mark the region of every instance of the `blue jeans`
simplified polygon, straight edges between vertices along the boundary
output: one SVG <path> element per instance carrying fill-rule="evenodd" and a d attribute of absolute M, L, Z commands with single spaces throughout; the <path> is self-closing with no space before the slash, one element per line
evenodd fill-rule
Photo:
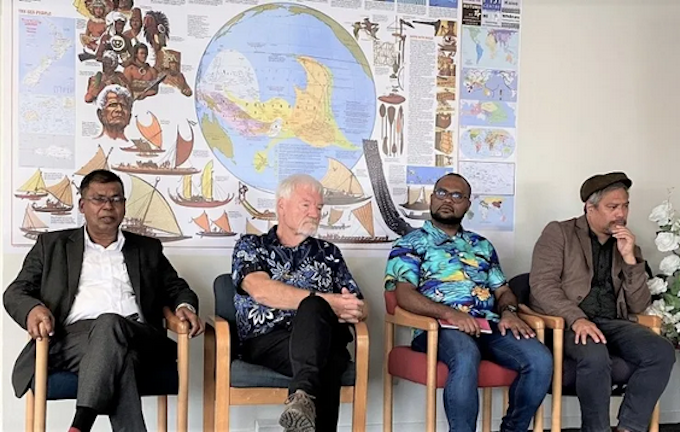
<path fill-rule="evenodd" d="M 448 365 L 449 372 L 444 392 L 444 405 L 451 432 L 475 432 L 479 402 L 477 390 L 479 365 L 482 359 L 491 361 L 506 368 L 516 371 L 518 375 L 510 388 L 508 410 L 502 421 L 500 431 L 527 431 L 532 418 L 548 391 L 552 377 L 552 356 L 548 349 L 536 339 L 524 339 L 518 340 L 508 331 L 505 336 L 501 335 L 496 323 L 491 322 L 492 334 L 482 334 L 478 339 L 456 329 L 439 329 L 438 359 Z M 427 335 L 423 332 L 412 341 L 412 349 L 421 352 L 426 352 L 427 344 Z"/>

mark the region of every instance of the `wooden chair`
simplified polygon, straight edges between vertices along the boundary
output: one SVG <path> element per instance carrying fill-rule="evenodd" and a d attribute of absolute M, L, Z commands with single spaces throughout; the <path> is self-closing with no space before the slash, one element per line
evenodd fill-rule
<path fill-rule="evenodd" d="M 289 394 L 287 388 L 291 378 L 278 373 L 265 367 L 248 363 L 240 359 L 238 355 L 239 340 L 236 332 L 235 311 L 233 300 L 235 291 L 230 274 L 224 274 L 217 277 L 214 282 L 215 304 L 215 317 L 206 323 L 204 357 L 204 432 L 229 432 L 230 406 L 249 405 L 283 404 Z M 366 427 L 366 409 L 367 401 L 369 340 L 367 327 L 365 321 L 354 325 L 356 344 L 355 360 L 342 376 L 341 403 L 353 403 L 352 431 L 357 432 L 364 432 Z"/>
<path fill-rule="evenodd" d="M 420 384 L 426 385 L 426 432 L 436 432 L 436 388 L 444 388 L 448 374 L 448 368 L 446 364 L 437 360 L 438 338 L 439 323 L 434 319 L 410 313 L 397 305 L 396 295 L 395 291 L 385 291 L 386 312 L 385 321 L 384 403 L 383 426 L 384 432 L 391 432 L 393 425 L 393 377 L 399 378 Z M 482 419 L 482 432 L 491 432 L 492 391 L 494 387 L 504 387 L 504 406 L 507 407 L 508 389 L 516 377 L 515 372 L 488 361 L 482 361 L 479 370 L 478 387 L 483 388 Z M 394 334 L 395 326 L 410 327 L 427 331 L 427 353 L 416 352 L 409 346 L 394 346 Z M 539 340 L 543 342 L 544 332 L 543 321 L 537 317 L 519 314 L 522 319 L 535 331 Z M 543 416 L 540 406 L 534 418 L 534 430 L 543 430 Z"/>
<path fill-rule="evenodd" d="M 524 273 L 516 276 L 510 280 L 509 284 L 521 304 L 520 308 L 524 313 L 539 317 L 544 321 L 546 328 L 552 331 L 547 333 L 547 342 L 553 353 L 554 365 L 553 370 L 552 395 L 551 432 L 561 432 L 561 396 L 576 396 L 575 384 L 576 378 L 576 365 L 573 360 L 564 358 L 563 347 L 565 323 L 563 318 L 538 314 L 529 307 L 530 288 L 529 279 L 529 273 Z M 611 356 L 612 364 L 612 396 L 624 396 L 625 388 L 630 377 L 635 370 L 635 366 L 616 356 Z M 634 315 L 630 317 L 640 324 L 651 329 L 656 333 L 660 334 L 662 321 L 658 316 Z M 651 418 L 649 432 L 658 432 L 659 426 L 659 406 L 657 402 Z"/>
<path fill-rule="evenodd" d="M 167 432 L 167 395 L 178 395 L 177 410 L 177 432 L 188 432 L 188 390 L 189 368 L 189 323 L 180 321 L 167 306 L 164 310 L 166 328 L 177 334 L 178 358 L 176 366 L 168 362 L 139 375 L 139 391 L 142 396 L 158 396 L 158 432 Z M 26 432 L 46 432 L 46 404 L 47 400 L 75 399 L 77 394 L 78 377 L 75 373 L 62 371 L 48 372 L 48 360 L 49 338 L 44 338 L 40 341 L 36 341 L 36 363 L 35 374 L 32 387 L 26 394 L 26 419 L 25 428 Z"/>
<path fill-rule="evenodd" d="M 177 365 L 167 362 L 142 373 L 138 383 L 140 396 L 158 396 L 158 432 L 164 432 L 168 430 L 168 395 L 177 395 L 177 432 L 187 432 L 188 426 L 189 398 L 189 324 L 179 320 L 171 310 L 167 307 L 162 310 L 165 317 L 165 325 L 167 329 L 177 334 Z M 45 432 L 48 400 L 75 399 L 78 389 L 78 375 L 72 372 L 58 371 L 47 373 L 47 361 L 49 349 L 49 337 L 40 341 L 36 341 L 35 364 L 35 374 L 32 387 L 26 394 L 26 432 Z"/>

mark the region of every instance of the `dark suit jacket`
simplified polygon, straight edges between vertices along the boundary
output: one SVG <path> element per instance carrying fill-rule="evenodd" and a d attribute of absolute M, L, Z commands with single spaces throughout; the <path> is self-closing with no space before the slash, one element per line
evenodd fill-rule
<path fill-rule="evenodd" d="M 56 323 L 55 334 L 63 331 L 65 322 L 77 294 L 84 252 L 84 228 L 42 233 L 26 257 L 21 271 L 4 293 L 4 306 L 12 318 L 25 330 L 29 310 L 38 305 L 45 305 L 54 315 Z M 163 329 L 163 307 L 167 306 L 174 310 L 180 303 L 188 303 L 198 310 L 198 300 L 196 295 L 176 272 L 163 253 L 160 241 L 124 231 L 125 241 L 122 252 L 137 302 L 146 323 L 159 329 Z M 17 397 L 21 397 L 28 389 L 34 373 L 35 361 L 35 342 L 30 341 L 19 356 L 13 370 L 12 381 Z"/>
<path fill-rule="evenodd" d="M 587 318 L 586 314 L 580 309 L 579 304 L 590 293 L 593 274 L 593 255 L 588 223 L 585 216 L 560 222 L 552 222 L 548 224 L 539 238 L 534 248 L 530 278 L 531 307 L 538 312 L 564 318 L 569 329 L 578 318 Z M 613 251 L 612 280 L 617 300 L 617 318 L 627 319 L 629 313 L 640 314 L 651 304 L 651 296 L 646 284 L 647 278 L 644 261 L 639 247 L 635 246 L 634 252 L 637 263 L 633 265 L 626 264 L 616 246 Z"/>

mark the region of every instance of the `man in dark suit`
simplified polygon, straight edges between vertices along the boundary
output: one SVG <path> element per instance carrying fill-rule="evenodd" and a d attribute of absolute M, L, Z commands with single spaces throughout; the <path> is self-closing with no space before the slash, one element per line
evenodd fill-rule
<path fill-rule="evenodd" d="M 20 397 L 30 388 L 35 366 L 35 341 L 50 336 L 49 369 L 70 371 L 78 374 L 78 386 L 76 412 L 70 432 L 85 432 L 90 430 L 97 415 L 108 414 L 114 431 L 146 431 L 134 371 L 162 360 L 174 362 L 176 358 L 175 343 L 166 336 L 162 323 L 164 306 L 170 307 L 180 319 L 191 323 L 190 338 L 203 332 L 203 325 L 197 315 L 198 300 L 196 295 L 178 275 L 163 253 L 159 240 L 121 231 L 120 227 L 125 214 L 125 199 L 122 181 L 116 174 L 105 170 L 96 170 L 84 177 L 81 184 L 79 208 L 86 220 L 85 227 L 42 234 L 26 257 L 20 273 L 4 293 L 4 306 L 12 318 L 30 333 L 32 339 L 19 356 L 13 371 L 12 380 L 16 396 Z"/>

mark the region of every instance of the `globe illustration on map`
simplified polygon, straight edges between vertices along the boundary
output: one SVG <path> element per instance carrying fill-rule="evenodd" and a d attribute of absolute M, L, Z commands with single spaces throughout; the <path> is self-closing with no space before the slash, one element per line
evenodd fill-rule
<path fill-rule="evenodd" d="M 274 3 L 254 7 L 232 18 L 213 37 L 202 56 L 196 78 L 196 104 L 197 116 L 203 136 L 217 159 L 242 182 L 272 193 L 280 180 L 294 173 L 307 173 L 320 180 L 331 170 L 342 168 L 339 163 L 351 170 L 363 153 L 361 140 L 370 138 L 374 127 L 376 108 L 375 85 L 369 63 L 356 41 L 343 26 L 321 12 L 305 6 L 288 3 Z"/>

